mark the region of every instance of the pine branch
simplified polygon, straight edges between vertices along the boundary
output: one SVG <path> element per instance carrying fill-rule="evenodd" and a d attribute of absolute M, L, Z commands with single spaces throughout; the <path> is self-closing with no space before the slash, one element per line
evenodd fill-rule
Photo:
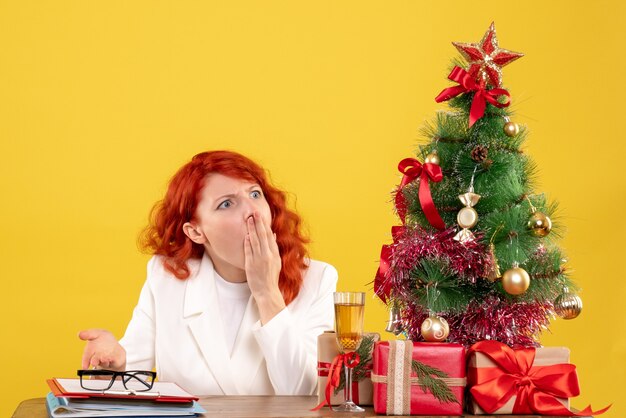
<path fill-rule="evenodd" d="M 412 369 L 416 374 L 420 383 L 418 384 L 424 393 L 430 392 L 432 395 L 442 403 L 459 403 L 449 387 L 442 379 L 449 377 L 447 373 L 423 363 L 413 360 L 412 363 Z"/>
<path fill-rule="evenodd" d="M 432 312 L 457 311 L 464 309 L 470 301 L 471 292 L 467 290 L 467 285 L 463 282 L 459 281 L 457 276 L 451 268 L 449 264 L 449 260 L 445 258 L 425 257 L 411 270 L 410 276 L 415 282 L 412 294 L 417 304 L 423 306 Z"/>
<path fill-rule="evenodd" d="M 523 154 L 523 150 L 518 149 L 514 146 L 499 144 L 497 145 L 496 145 L 492 148 L 493 150 L 509 152 L 512 153 Z"/>

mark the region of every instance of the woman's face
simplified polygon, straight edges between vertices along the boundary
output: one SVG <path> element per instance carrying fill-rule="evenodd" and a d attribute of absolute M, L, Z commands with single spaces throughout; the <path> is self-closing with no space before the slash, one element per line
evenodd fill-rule
<path fill-rule="evenodd" d="M 207 253 L 211 258 L 216 268 L 221 275 L 232 276 L 224 278 L 239 281 L 233 274 L 242 277 L 238 271 L 244 271 L 244 240 L 247 233 L 246 221 L 254 212 L 258 213 L 269 229 L 271 225 L 271 211 L 260 186 L 256 183 L 243 180 L 216 173 L 208 176 L 201 194 L 201 198 L 197 207 L 195 221 L 187 224 L 193 226 L 194 232 L 184 231 L 194 242 L 203 244 Z"/>

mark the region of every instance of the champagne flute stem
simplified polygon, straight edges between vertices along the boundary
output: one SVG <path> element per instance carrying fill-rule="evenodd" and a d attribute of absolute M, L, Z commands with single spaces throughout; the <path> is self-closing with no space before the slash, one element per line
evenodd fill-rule
<path fill-rule="evenodd" d="M 344 394 L 346 403 L 347 402 L 352 403 L 352 384 L 351 380 L 352 376 L 352 369 L 346 366 L 345 369 L 345 389 Z"/>

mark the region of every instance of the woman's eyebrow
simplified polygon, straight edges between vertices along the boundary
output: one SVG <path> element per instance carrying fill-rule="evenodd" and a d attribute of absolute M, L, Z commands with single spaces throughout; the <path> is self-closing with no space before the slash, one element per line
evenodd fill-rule
<path fill-rule="evenodd" d="M 235 193 L 226 193 L 228 194 L 221 195 L 217 197 L 214 198 L 213 201 L 217 201 L 227 197 L 232 198 L 237 196 L 237 194 Z M 246 189 L 248 191 L 249 191 L 256 188 L 261 188 L 260 185 L 255 183 Z"/>
<path fill-rule="evenodd" d="M 221 195 L 217 197 L 213 198 L 214 203 L 216 201 L 222 200 L 222 199 L 227 197 L 230 198 L 236 197 L 236 194 L 234 193 L 230 193 L 222 195 Z"/>

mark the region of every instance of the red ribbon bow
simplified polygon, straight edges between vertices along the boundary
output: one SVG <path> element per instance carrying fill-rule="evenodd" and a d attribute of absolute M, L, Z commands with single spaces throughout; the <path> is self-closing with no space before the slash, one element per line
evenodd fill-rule
<path fill-rule="evenodd" d="M 449 100 L 463 93 L 470 92 L 475 92 L 470 109 L 469 120 L 469 128 L 484 115 L 487 102 L 498 108 L 508 107 L 510 104 L 510 95 L 507 90 L 500 88 L 496 88 L 487 90 L 484 82 L 477 83 L 473 77 L 461 67 L 455 66 L 451 73 L 449 74 L 448 79 L 459 83 L 459 85 L 444 89 L 436 98 L 436 102 L 440 102 Z M 506 102 L 502 103 L 496 99 L 500 96 L 506 96 Z"/>
<path fill-rule="evenodd" d="M 544 366 L 532 366 L 535 358 L 535 348 L 526 348 L 514 350 L 504 344 L 494 341 L 482 341 L 473 345 L 467 353 L 479 352 L 489 357 L 499 367 L 495 368 L 478 368 L 471 371 L 476 373 L 476 384 L 470 388 L 470 392 L 480 407 L 487 413 L 493 413 L 505 405 L 512 396 L 517 395 L 513 409 L 512 414 L 532 414 L 566 416 L 583 416 L 603 414 L 610 406 L 594 412 L 589 405 L 582 411 L 575 413 L 566 408 L 557 398 L 568 398 L 576 396 L 580 393 L 575 367 L 571 364 L 559 364 Z"/>
<path fill-rule="evenodd" d="M 374 280 L 374 290 L 376 295 L 386 304 L 391 291 L 390 273 L 391 263 L 391 258 L 393 251 L 391 245 L 382 245 L 379 267 Z M 405 229 L 404 226 L 393 226 L 391 232 L 392 232 L 393 242 L 396 243 L 399 236 L 403 234 Z"/>
<path fill-rule="evenodd" d="M 334 358 L 330 366 L 328 373 L 329 378 L 325 390 L 325 399 L 321 403 L 310 411 L 316 411 L 328 404 L 332 411 L 331 401 L 331 395 L 340 384 L 341 372 L 344 366 L 347 368 L 354 368 L 359 364 L 360 360 L 359 354 L 355 352 L 350 352 L 346 353 L 340 353 Z"/>
<path fill-rule="evenodd" d="M 420 176 L 419 197 L 420 204 L 429 223 L 434 227 L 440 230 L 445 229 L 445 224 L 441 218 L 433 202 L 429 186 L 429 181 L 440 182 L 443 178 L 443 174 L 440 166 L 432 163 L 425 163 L 422 165 L 418 160 L 411 158 L 401 160 L 398 166 L 398 170 L 404 175 L 395 197 L 396 208 L 403 223 L 405 223 L 406 207 L 406 202 L 402 192 L 402 188 L 416 179 Z"/>

